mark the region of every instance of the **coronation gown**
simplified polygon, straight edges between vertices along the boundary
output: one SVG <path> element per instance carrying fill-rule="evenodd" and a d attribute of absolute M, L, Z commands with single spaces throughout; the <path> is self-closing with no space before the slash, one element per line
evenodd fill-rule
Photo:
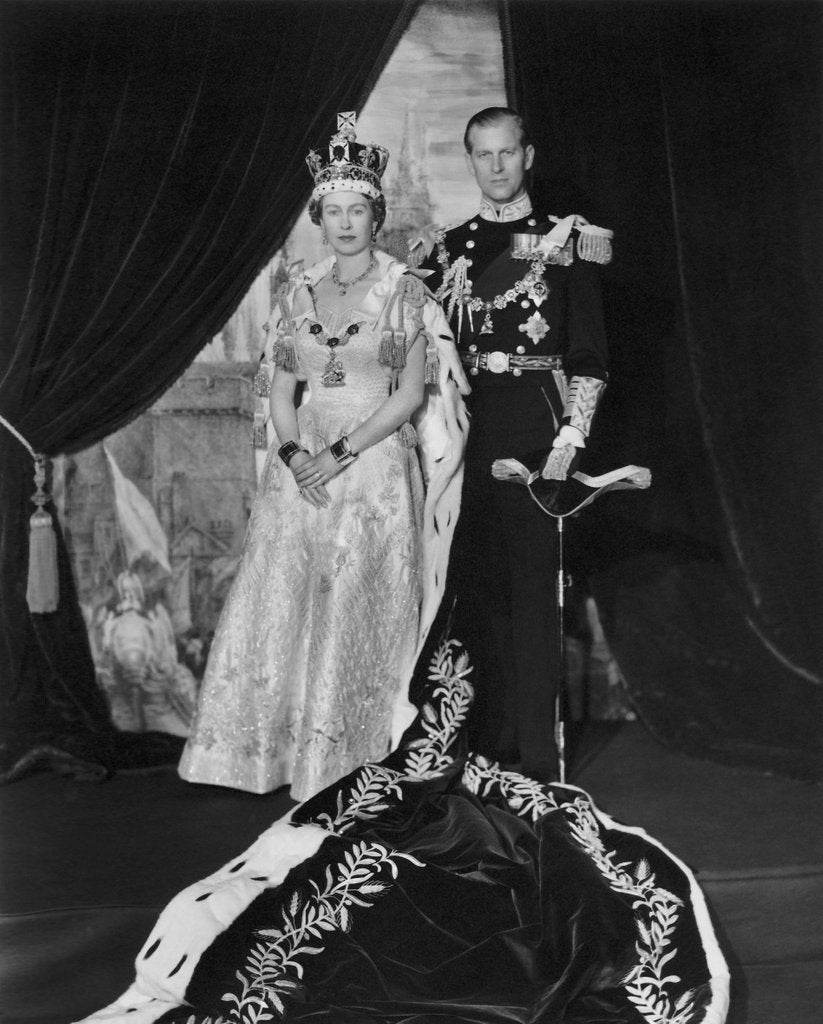
<path fill-rule="evenodd" d="M 433 564 L 446 556 L 425 554 L 425 536 L 434 533 L 441 550 L 445 538 L 424 526 L 424 479 L 411 428 L 407 425 L 369 448 L 327 484 L 330 507 L 316 509 L 301 497 L 291 471 L 278 459 L 276 442 L 271 443 L 250 517 L 240 566 L 216 629 L 194 723 L 178 769 L 186 780 L 264 793 L 289 783 L 294 799 L 304 800 L 366 761 L 381 759 L 388 751 L 394 718 L 406 725 L 413 715 L 405 696 L 421 633 L 421 607 Z M 297 410 L 301 446 L 315 454 L 361 424 L 387 399 L 394 371 L 378 358 L 384 329 L 404 330 L 406 348 L 423 344 L 431 352 L 453 343 L 439 307 L 404 265 L 380 253 L 381 278 L 359 306 L 338 315 L 316 303 L 312 287 L 331 267 L 328 259 L 286 287 L 273 325 L 274 363 L 289 348 L 308 397 Z M 444 391 L 455 388 L 445 370 L 437 386 L 428 388 L 426 412 L 441 422 L 439 460 L 431 496 L 441 507 L 457 500 L 463 432 L 454 429 L 456 401 L 451 395 L 448 416 L 443 416 Z M 332 357 L 345 376 L 332 387 L 323 384 Z M 330 336 L 341 340 L 333 350 L 325 343 Z"/>

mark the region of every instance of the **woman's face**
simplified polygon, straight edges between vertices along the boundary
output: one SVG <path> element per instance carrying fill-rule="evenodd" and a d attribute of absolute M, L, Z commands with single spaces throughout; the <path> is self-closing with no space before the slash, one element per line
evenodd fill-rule
<path fill-rule="evenodd" d="M 366 197 L 358 193 L 350 192 L 336 192 L 323 198 L 321 212 L 321 224 L 330 245 L 337 254 L 349 256 L 356 255 L 371 245 L 374 219 L 371 205 Z"/>

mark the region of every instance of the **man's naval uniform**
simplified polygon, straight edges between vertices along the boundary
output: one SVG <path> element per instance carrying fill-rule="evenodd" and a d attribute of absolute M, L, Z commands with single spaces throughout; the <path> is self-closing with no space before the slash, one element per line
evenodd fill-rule
<path fill-rule="evenodd" d="M 521 761 L 523 771 L 540 779 L 556 778 L 557 756 L 554 739 L 554 703 L 558 679 L 555 524 L 531 498 L 526 488 L 492 478 L 491 463 L 498 458 L 517 458 L 534 468 L 536 454 L 549 451 L 562 423 L 573 423 L 580 431 L 577 443 L 583 442 L 606 377 L 606 350 L 598 262 L 607 263 L 611 253 L 606 233 L 577 218 L 562 248 L 551 252 L 542 273 L 529 280 L 530 260 L 512 258 L 512 233 L 544 236 L 560 218 L 540 217 L 526 195 L 498 211 L 484 203 L 478 216 L 455 228 L 436 231 L 434 246 L 419 268 L 434 271 L 425 281 L 446 308 L 473 391 L 466 401 L 472 418 L 467 449 L 461 512 L 453 544 L 443 615 L 452 614 L 451 633 L 468 648 L 476 696 L 469 732 L 471 749 L 503 762 Z M 565 389 L 569 379 L 582 386 L 570 397 Z M 460 307 L 460 294 L 476 308 Z"/>

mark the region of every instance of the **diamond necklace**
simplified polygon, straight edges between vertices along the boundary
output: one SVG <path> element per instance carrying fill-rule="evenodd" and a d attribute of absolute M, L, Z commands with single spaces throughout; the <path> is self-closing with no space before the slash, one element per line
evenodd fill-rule
<path fill-rule="evenodd" d="M 365 279 L 377 265 L 377 258 L 374 250 L 370 250 L 371 256 L 370 262 L 364 272 L 348 281 L 340 281 L 338 274 L 338 269 L 336 259 L 332 267 L 332 279 L 334 284 L 339 290 L 341 296 L 346 295 L 349 288 Z"/>

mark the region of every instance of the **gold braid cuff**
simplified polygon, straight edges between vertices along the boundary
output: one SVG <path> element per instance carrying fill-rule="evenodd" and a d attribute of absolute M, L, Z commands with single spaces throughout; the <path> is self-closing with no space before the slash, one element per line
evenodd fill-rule
<path fill-rule="evenodd" d="M 603 392 L 606 386 L 606 382 L 597 378 L 575 375 L 570 379 L 564 404 L 563 419 L 571 426 L 580 430 L 584 437 L 588 437 L 596 410 Z"/>

